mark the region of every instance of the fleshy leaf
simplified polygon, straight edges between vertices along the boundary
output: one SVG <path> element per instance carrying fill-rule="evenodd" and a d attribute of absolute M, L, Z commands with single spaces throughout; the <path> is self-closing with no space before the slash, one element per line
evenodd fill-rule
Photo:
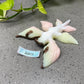
<path fill-rule="evenodd" d="M 49 29 L 49 28 L 53 27 L 53 24 L 47 21 L 40 21 L 42 25 L 42 29 L 45 31 L 48 31 Z"/>
<path fill-rule="evenodd" d="M 63 24 L 61 20 L 57 19 L 56 22 L 56 26 Z"/>
<path fill-rule="evenodd" d="M 75 28 L 71 26 L 66 26 L 64 30 L 62 31 L 69 32 L 76 31 L 76 28 Z"/>
<path fill-rule="evenodd" d="M 18 34 L 16 37 L 25 37 L 31 39 L 35 38 L 36 37 L 41 36 L 42 32 L 41 30 L 33 26 L 34 27 L 31 27 Z"/>
<path fill-rule="evenodd" d="M 60 54 L 60 49 L 57 45 L 54 40 L 50 40 L 49 44 L 48 45 L 44 47 L 43 51 L 44 51 L 43 59 L 43 63 L 41 68 L 44 68 L 49 66 L 53 63 L 59 58 Z"/>
<path fill-rule="evenodd" d="M 64 43 L 67 43 L 78 44 L 77 40 L 68 33 L 64 32 L 66 33 L 62 33 L 61 35 L 57 36 L 57 38 L 56 39 Z"/>
<path fill-rule="evenodd" d="M 14 5 L 14 0 L 8 0 L 0 4 L 0 9 L 3 10 L 10 10 Z"/>
<path fill-rule="evenodd" d="M 47 14 L 47 13 L 42 4 L 40 0 L 37 0 L 37 6 L 39 7 L 37 7 L 41 13 L 46 14 Z"/>

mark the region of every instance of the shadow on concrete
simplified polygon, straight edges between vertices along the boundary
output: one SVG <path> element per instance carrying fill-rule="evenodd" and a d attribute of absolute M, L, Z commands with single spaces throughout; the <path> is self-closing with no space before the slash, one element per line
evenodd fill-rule
<path fill-rule="evenodd" d="M 49 7 L 56 6 L 60 6 L 66 4 L 70 4 L 74 2 L 76 0 L 49 0 L 45 5 L 45 7 Z"/>

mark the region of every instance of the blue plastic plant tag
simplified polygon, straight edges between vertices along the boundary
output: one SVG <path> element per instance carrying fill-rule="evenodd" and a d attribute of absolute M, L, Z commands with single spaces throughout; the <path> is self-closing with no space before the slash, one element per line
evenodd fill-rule
<path fill-rule="evenodd" d="M 25 49 L 20 46 L 19 47 L 17 53 L 24 56 L 31 57 L 39 57 L 40 53 L 40 51 L 33 51 Z"/>

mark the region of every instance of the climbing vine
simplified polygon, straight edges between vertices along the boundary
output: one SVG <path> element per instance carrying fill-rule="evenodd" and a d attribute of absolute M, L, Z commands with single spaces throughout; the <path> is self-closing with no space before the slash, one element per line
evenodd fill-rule
<path fill-rule="evenodd" d="M 47 12 L 44 7 L 43 4 L 49 1 L 50 0 L 35 0 L 35 4 L 31 7 L 29 8 L 25 8 L 22 6 L 22 2 L 19 9 L 13 9 L 14 5 L 14 0 L 7 0 L 1 3 L 0 4 L 0 21 L 6 21 L 15 17 L 21 13 L 21 12 L 28 11 L 32 11 L 32 13 L 34 9 L 38 9 L 41 13 L 46 14 L 47 14 Z M 16 12 L 14 15 L 8 16 L 7 17 L 7 12 L 10 10 Z"/>

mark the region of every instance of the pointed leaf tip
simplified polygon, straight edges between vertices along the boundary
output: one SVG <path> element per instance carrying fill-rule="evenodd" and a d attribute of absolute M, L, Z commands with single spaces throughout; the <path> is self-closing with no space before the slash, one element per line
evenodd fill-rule
<path fill-rule="evenodd" d="M 75 28 L 71 26 L 66 26 L 64 30 L 62 31 L 69 32 L 76 31 L 76 28 Z"/>
<path fill-rule="evenodd" d="M 67 43 L 78 44 L 77 40 L 71 35 L 70 34 L 65 32 L 64 34 L 63 32 L 61 36 L 60 34 L 57 38 L 57 40 L 62 41 L 60 42 Z"/>
<path fill-rule="evenodd" d="M 47 12 L 44 8 L 40 0 L 37 0 L 37 6 L 39 7 L 37 7 L 41 13 L 46 14 L 47 14 Z"/>
<path fill-rule="evenodd" d="M 43 60 L 43 64 L 42 68 L 45 68 L 49 66 L 53 63 L 59 58 L 60 54 L 60 49 L 57 45 L 54 40 L 50 40 L 49 44 L 48 45 L 44 47 L 43 52 L 44 50 Z"/>
<path fill-rule="evenodd" d="M 62 21 L 58 19 L 56 19 L 56 26 L 63 24 L 62 23 Z"/>

